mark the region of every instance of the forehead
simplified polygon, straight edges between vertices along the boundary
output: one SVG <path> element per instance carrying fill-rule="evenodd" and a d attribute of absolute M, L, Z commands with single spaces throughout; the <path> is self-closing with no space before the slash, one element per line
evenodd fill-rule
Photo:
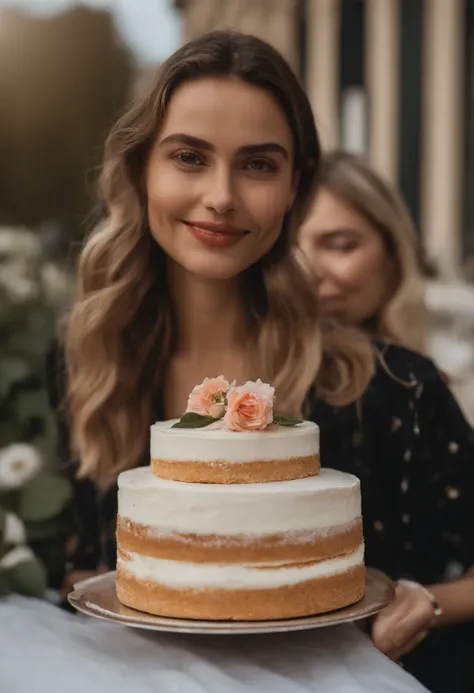
<path fill-rule="evenodd" d="M 378 235 L 377 231 L 370 222 L 351 205 L 342 198 L 336 195 L 326 188 L 321 188 L 317 195 L 310 211 L 302 227 L 302 232 L 315 234 L 329 232 L 335 230 L 348 230 L 353 229 L 366 233 Z"/>
<path fill-rule="evenodd" d="M 176 90 L 169 103 L 159 138 L 175 133 L 187 134 L 211 142 L 214 146 L 229 149 L 251 144 L 257 144 L 271 141 L 279 143 L 292 153 L 293 147 L 292 134 L 284 113 L 272 95 L 263 89 L 236 79 L 224 78 L 207 78 L 186 82 Z"/>

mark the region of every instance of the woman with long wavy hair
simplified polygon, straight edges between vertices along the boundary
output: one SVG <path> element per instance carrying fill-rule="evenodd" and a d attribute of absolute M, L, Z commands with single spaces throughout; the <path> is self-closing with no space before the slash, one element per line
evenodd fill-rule
<path fill-rule="evenodd" d="M 421 263 L 419 242 L 409 210 L 397 190 L 380 176 L 362 157 L 347 152 L 335 151 L 324 155 L 319 174 L 319 187 L 314 201 L 300 231 L 300 244 L 308 261 L 319 280 L 320 305 L 325 314 L 348 324 L 357 325 L 373 336 L 426 353 L 429 317 L 424 298 L 424 281 Z"/>
<path fill-rule="evenodd" d="M 65 348 L 50 352 L 52 400 L 61 416 L 62 456 L 75 458 L 77 511 L 80 520 L 79 535 L 70 544 L 69 583 L 78 578 L 77 571 L 96 571 L 100 563 L 115 568 L 116 477 L 119 471 L 149 462 L 149 426 L 156 420 L 181 416 L 193 385 L 219 372 L 239 382 L 259 377 L 275 385 L 279 412 L 303 415 L 321 425 L 323 464 L 356 473 L 361 479 L 367 564 L 384 570 L 395 579 L 408 577 L 431 586 L 429 591 L 415 582 L 399 584 L 395 606 L 376 620 L 373 630 L 374 643 L 394 659 L 412 651 L 433 625 L 454 623 L 474 615 L 466 579 L 439 585 L 451 560 L 459 560 L 464 570 L 472 564 L 472 507 L 460 493 L 437 515 L 437 502 L 445 503 L 447 485 L 453 489 L 474 487 L 471 462 L 474 446 L 470 430 L 429 360 L 393 346 L 384 350 L 384 367 L 375 374 L 371 345 L 365 336 L 351 328 L 322 326 L 314 283 L 296 256 L 296 236 L 314 192 L 320 160 L 319 142 L 309 101 L 283 57 L 258 38 L 228 32 L 215 32 L 187 43 L 163 64 L 152 88 L 114 126 L 106 144 L 100 192 L 106 216 L 86 242 L 79 263 L 77 297 L 68 320 Z M 447 442 L 456 439 L 456 457 L 449 451 Z M 411 455 L 421 456 L 418 464 L 408 465 Z M 445 533 L 455 532 L 455 540 L 446 540 Z M 432 605 L 438 599 L 443 616 Z"/>

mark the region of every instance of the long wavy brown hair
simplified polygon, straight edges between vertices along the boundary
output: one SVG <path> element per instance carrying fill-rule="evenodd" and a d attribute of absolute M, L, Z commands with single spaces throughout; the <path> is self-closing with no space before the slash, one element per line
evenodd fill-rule
<path fill-rule="evenodd" d="M 95 477 L 103 486 L 114 482 L 118 472 L 138 465 L 148 453 L 149 427 L 154 419 L 154 404 L 162 386 L 164 372 L 175 349 L 174 338 L 176 333 L 165 276 L 166 255 L 153 239 L 147 225 L 145 194 L 139 180 L 150 148 L 157 135 L 173 93 L 183 82 L 207 76 L 226 76 L 256 85 L 270 93 L 285 113 L 295 142 L 294 168 L 299 180 L 293 207 L 284 219 L 281 233 L 272 250 L 247 272 L 245 301 L 252 324 L 261 377 L 275 385 L 280 410 L 290 413 L 300 412 L 308 390 L 314 383 L 318 396 L 336 405 L 358 399 L 372 374 L 372 354 L 367 340 L 354 330 L 334 329 L 323 330 L 318 323 L 318 304 L 312 281 L 295 257 L 296 235 L 312 195 L 320 159 L 320 146 L 309 101 L 287 63 L 271 46 L 254 37 L 231 32 L 213 32 L 184 45 L 162 65 L 148 93 L 140 98 L 114 126 L 107 140 L 100 184 L 101 202 L 107 213 L 103 222 L 91 232 L 79 261 L 77 297 L 69 318 L 66 337 L 66 356 L 68 387 L 67 406 L 71 427 L 73 448 L 80 461 L 79 475 Z"/>
<path fill-rule="evenodd" d="M 319 174 L 319 184 L 344 201 L 366 220 L 381 236 L 388 254 L 395 263 L 395 282 L 387 301 L 371 320 L 368 329 L 375 337 L 402 345 L 421 352 L 426 350 L 426 340 L 430 322 L 429 312 L 425 304 L 425 292 L 422 268 L 422 250 L 409 210 L 396 188 L 382 178 L 362 157 L 344 151 L 335 151 L 324 155 Z"/>

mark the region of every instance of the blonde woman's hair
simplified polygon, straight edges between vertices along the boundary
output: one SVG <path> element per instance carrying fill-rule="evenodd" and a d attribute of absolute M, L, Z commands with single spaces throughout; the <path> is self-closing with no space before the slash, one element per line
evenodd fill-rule
<path fill-rule="evenodd" d="M 363 158 L 346 152 L 332 152 L 323 157 L 319 175 L 319 185 L 345 201 L 375 229 L 381 234 L 387 251 L 396 263 L 396 282 L 389 299 L 379 312 L 370 322 L 369 328 L 376 337 L 394 342 L 421 352 L 425 351 L 425 346 L 429 317 L 424 298 L 424 281 L 422 271 L 421 249 L 412 219 L 407 207 L 398 191 L 375 172 Z"/>
<path fill-rule="evenodd" d="M 304 272 L 293 251 L 297 230 L 306 213 L 320 160 L 320 148 L 311 108 L 304 92 L 283 58 L 270 46 L 257 38 L 230 32 L 214 32 L 186 44 L 163 64 L 152 87 L 116 124 L 107 139 L 100 188 L 105 218 L 87 240 L 79 262 L 77 298 L 69 319 L 66 337 L 66 359 L 68 386 L 67 409 L 71 427 L 73 451 L 80 459 L 79 476 L 93 476 L 103 487 L 114 482 L 118 472 L 139 465 L 148 455 L 149 427 L 154 420 L 156 399 L 163 384 L 163 375 L 175 348 L 174 318 L 165 277 L 166 255 L 152 238 L 147 222 L 145 193 L 140 179 L 148 152 L 160 128 L 172 94 L 185 81 L 208 76 L 228 76 L 246 81 L 270 92 L 285 113 L 292 130 L 295 146 L 294 168 L 299 180 L 293 207 L 284 220 L 282 231 L 273 249 L 244 275 L 243 289 L 259 358 L 259 376 L 275 385 L 280 410 L 290 413 L 300 411 L 308 390 L 314 383 L 318 396 L 333 404 L 344 404 L 359 398 L 373 371 L 372 353 L 366 337 L 353 330 L 335 329 L 322 330 L 318 324 L 318 305 L 311 279 Z"/>

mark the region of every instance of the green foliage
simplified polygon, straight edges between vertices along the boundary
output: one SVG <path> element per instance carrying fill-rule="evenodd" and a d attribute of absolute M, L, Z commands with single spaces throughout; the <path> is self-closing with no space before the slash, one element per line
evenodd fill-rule
<path fill-rule="evenodd" d="M 57 516 L 66 505 L 71 497 L 71 489 L 70 485 L 65 478 L 51 473 L 46 472 L 39 474 L 24 485 L 20 492 L 18 508 L 20 516 L 25 522 L 36 522 L 48 520 Z"/>
<path fill-rule="evenodd" d="M 62 546 L 69 531 L 71 489 L 69 483 L 56 469 L 56 446 L 55 425 L 48 401 L 45 367 L 45 353 L 54 334 L 59 314 L 71 297 L 71 281 L 67 274 L 46 260 L 38 237 L 24 228 L 0 228 L 0 596 L 13 591 L 30 596 L 40 596 L 46 588 L 46 574 L 58 569 Z"/>
<path fill-rule="evenodd" d="M 45 568 L 41 562 L 35 558 L 20 562 L 5 571 L 6 577 L 9 584 L 10 590 L 25 596 L 36 597 L 41 597 L 46 589 L 47 583 L 47 577 Z"/>
<path fill-rule="evenodd" d="M 290 418 L 285 416 L 281 414 L 274 414 L 273 422 L 280 426 L 287 426 L 292 427 L 303 423 L 303 421 L 299 419 Z"/>

